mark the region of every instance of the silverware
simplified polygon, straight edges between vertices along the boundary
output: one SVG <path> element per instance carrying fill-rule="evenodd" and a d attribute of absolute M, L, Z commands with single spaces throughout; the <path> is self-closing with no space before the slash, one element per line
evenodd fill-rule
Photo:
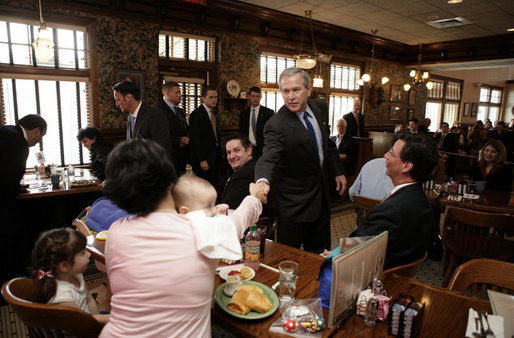
<path fill-rule="evenodd" d="M 490 325 L 488 321 L 488 316 L 487 312 L 484 312 L 482 311 L 480 312 L 485 319 L 486 322 L 488 326 L 487 330 L 485 330 L 485 334 L 486 336 L 489 335 L 495 336 L 493 331 L 491 330 Z"/>
<path fill-rule="evenodd" d="M 482 319 L 482 313 L 479 311 L 478 313 L 480 325 L 480 333 L 482 337 L 486 337 L 485 333 L 484 326 Z"/>
<path fill-rule="evenodd" d="M 479 326 L 478 321 L 479 321 L 478 317 L 475 317 L 475 328 L 476 328 L 474 332 L 472 332 L 473 337 L 479 338 L 483 338 L 481 334 L 477 331 L 479 331 Z"/>

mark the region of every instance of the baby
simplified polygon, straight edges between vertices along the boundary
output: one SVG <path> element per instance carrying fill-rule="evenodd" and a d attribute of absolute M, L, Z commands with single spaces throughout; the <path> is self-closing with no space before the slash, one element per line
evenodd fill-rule
<path fill-rule="evenodd" d="M 225 214 L 229 205 L 223 204 L 216 206 L 215 204 L 217 196 L 217 193 L 213 186 L 207 181 L 196 176 L 190 175 L 182 175 L 177 181 L 173 187 L 172 194 L 177 212 L 181 214 L 186 214 L 194 211 L 203 210 L 206 216 L 209 217 L 215 216 L 218 212 L 221 214 Z"/>

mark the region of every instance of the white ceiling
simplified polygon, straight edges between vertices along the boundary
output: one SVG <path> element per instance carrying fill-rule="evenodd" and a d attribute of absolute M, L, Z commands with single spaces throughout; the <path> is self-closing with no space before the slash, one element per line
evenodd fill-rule
<path fill-rule="evenodd" d="M 370 34 L 372 29 L 378 29 L 377 36 L 411 45 L 416 45 L 420 43 L 431 43 L 505 34 L 508 28 L 514 28 L 514 0 L 464 0 L 459 4 L 448 4 L 446 0 L 240 0 L 240 1 L 304 17 L 305 10 L 312 10 L 312 19 Z M 438 29 L 426 24 L 430 21 L 453 18 L 462 17 L 472 23 L 463 26 Z"/>

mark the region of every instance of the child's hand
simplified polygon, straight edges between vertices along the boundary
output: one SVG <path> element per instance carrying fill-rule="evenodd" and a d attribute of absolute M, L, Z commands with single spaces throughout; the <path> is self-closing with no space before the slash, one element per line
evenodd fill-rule
<path fill-rule="evenodd" d="M 265 182 L 260 182 L 258 183 L 250 183 L 250 185 L 249 190 L 251 195 L 259 199 L 263 204 L 267 203 L 267 193 L 268 195 L 270 189 L 269 185 Z"/>
<path fill-rule="evenodd" d="M 224 203 L 222 204 L 215 205 L 218 213 L 223 215 L 227 215 L 228 209 L 229 209 L 229 205 Z"/>

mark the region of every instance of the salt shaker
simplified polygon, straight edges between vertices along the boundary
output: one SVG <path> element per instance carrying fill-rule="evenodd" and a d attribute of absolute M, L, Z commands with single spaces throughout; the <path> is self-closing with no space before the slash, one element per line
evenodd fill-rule
<path fill-rule="evenodd" d="M 376 324 L 378 310 L 379 306 L 379 300 L 373 297 L 371 298 L 370 298 L 367 304 L 365 317 L 364 320 L 364 324 L 368 327 L 374 327 Z"/>

